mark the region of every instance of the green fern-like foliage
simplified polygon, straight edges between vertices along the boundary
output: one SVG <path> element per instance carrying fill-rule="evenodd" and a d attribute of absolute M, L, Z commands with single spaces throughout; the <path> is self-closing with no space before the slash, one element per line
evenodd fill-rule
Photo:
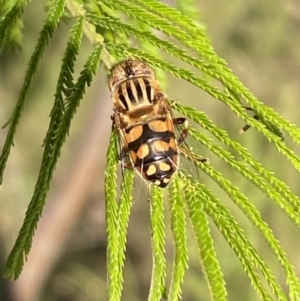
<path fill-rule="evenodd" d="M 196 17 L 193 1 L 178 0 L 178 10 L 155 0 L 90 0 L 79 4 L 74 0 L 53 0 L 48 5 L 48 13 L 30 61 L 16 107 L 8 123 L 8 133 L 0 158 L 0 181 L 2 181 L 6 164 L 29 91 L 42 59 L 44 51 L 63 17 L 67 17 L 72 24 L 57 83 L 49 127 L 44 142 L 44 153 L 39 174 L 32 199 L 29 205 L 22 228 L 7 262 L 5 276 L 16 280 L 21 273 L 26 256 L 30 250 L 33 236 L 47 196 L 54 170 L 74 116 L 87 87 L 91 83 L 100 63 L 104 63 L 109 71 L 113 62 L 129 57 L 139 58 L 157 69 L 189 82 L 223 103 L 250 126 L 260 132 L 300 171 L 300 158 L 282 141 L 281 132 L 288 134 L 296 144 L 300 144 L 300 129 L 257 99 L 228 68 L 225 61 L 216 54 L 203 28 L 192 19 Z M 226 206 L 202 183 L 183 170 L 176 175 L 170 185 L 165 206 L 163 191 L 156 187 L 149 186 L 150 213 L 151 217 L 153 266 L 149 295 L 149 300 L 181 300 L 182 286 L 188 265 L 187 231 L 189 222 L 198 248 L 198 256 L 212 300 L 217 301 L 228 300 L 225 282 L 211 235 L 208 218 L 213 221 L 238 258 L 253 287 L 262 300 L 300 300 L 300 281 L 280 244 L 249 198 L 212 166 L 198 160 L 200 154 L 188 152 L 182 154 L 215 182 L 239 208 L 243 215 L 258 229 L 283 268 L 288 291 L 284 290 L 272 271 L 272 267 L 268 266 L 243 232 L 242 228 Z M 224 147 L 220 146 L 196 128 L 190 128 L 189 135 L 199 145 L 207 148 L 274 201 L 295 224 L 300 227 L 299 209 L 300 200 L 284 182 L 275 177 L 273 173 L 252 157 L 249 151 L 238 142 L 230 138 L 227 132 L 216 126 L 205 114 L 176 101 L 170 101 L 174 110 L 185 116 L 213 135 Z M 107 250 L 108 296 L 111 301 L 121 300 L 123 284 L 123 270 L 125 261 L 126 237 L 132 202 L 132 192 L 134 172 L 125 170 L 118 200 L 117 184 L 118 152 L 117 134 L 113 130 L 107 154 L 107 162 L 105 184 L 107 235 Z M 18 1 L 1 12 L 0 33 L 0 50 L 12 42 L 13 32 L 20 29 L 21 17 L 28 1 Z M 174 247 L 174 257 L 171 281 L 168 288 L 166 280 L 165 239 L 165 209 L 170 210 Z M 78 79 L 74 81 L 73 74 L 75 61 L 80 52 L 83 34 L 88 38 L 93 48 Z M 163 52 L 187 64 L 192 68 L 182 69 L 161 58 L 159 54 Z M 244 105 L 252 109 L 259 118 L 252 118 L 247 112 Z M 154 34 L 154 29 L 161 32 L 170 39 L 163 39 Z M 140 47 L 132 47 L 131 42 L 137 41 Z"/>

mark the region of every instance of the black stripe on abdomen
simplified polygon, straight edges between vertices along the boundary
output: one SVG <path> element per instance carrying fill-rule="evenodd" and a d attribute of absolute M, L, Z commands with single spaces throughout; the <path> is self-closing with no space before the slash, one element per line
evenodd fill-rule
<path fill-rule="evenodd" d="M 142 135 L 137 139 L 136 140 L 129 143 L 128 146 L 129 149 L 135 152 L 137 152 L 141 145 L 155 139 L 164 141 L 165 142 L 169 143 L 171 138 L 175 138 L 175 137 L 174 133 L 170 131 L 158 132 L 154 131 L 150 129 L 148 124 L 146 123 L 147 124 L 143 124 Z"/>

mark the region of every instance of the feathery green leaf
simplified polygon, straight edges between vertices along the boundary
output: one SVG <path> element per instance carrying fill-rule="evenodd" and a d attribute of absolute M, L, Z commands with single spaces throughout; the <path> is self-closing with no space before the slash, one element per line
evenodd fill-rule
<path fill-rule="evenodd" d="M 196 21 L 200 20 L 201 13 L 197 7 L 197 2 L 194 0 L 177 0 L 175 1 L 176 5 L 176 8 L 181 12 L 183 16 L 187 16 L 193 20 Z M 196 23 L 199 27 L 199 23 L 197 22 Z"/>
<path fill-rule="evenodd" d="M 119 263 L 118 234 L 117 230 L 118 218 L 117 191 L 117 185 L 116 181 L 117 173 L 117 138 L 117 134 L 115 130 L 112 133 L 107 154 L 107 163 L 105 171 L 105 193 L 106 215 L 107 243 L 107 262 L 108 284 L 108 300 L 120 300 L 120 287 L 121 285 L 118 272 L 119 270 Z"/>
<path fill-rule="evenodd" d="M 17 3 L 12 7 L 8 13 L 4 15 L 4 16 L 0 22 L 0 38 L 1 36 L 0 43 L 0 54 L 6 45 L 9 39 L 9 36 L 16 27 L 20 21 L 21 16 L 24 11 L 25 7 L 30 0 L 26 1 L 22 0 L 24 1 L 17 1 Z"/>
<path fill-rule="evenodd" d="M 184 186 L 184 181 L 181 185 L 182 189 L 185 191 L 186 197 L 185 199 L 189 214 L 195 239 L 198 247 L 199 256 L 201 263 L 202 270 L 209 288 L 211 299 L 216 301 L 227 300 L 227 295 L 224 278 L 215 252 L 212 239 L 210 235 L 210 231 L 208 223 L 207 218 L 204 213 L 201 203 L 195 201 L 187 191 Z"/>
<path fill-rule="evenodd" d="M 151 186 L 151 199 L 150 203 L 151 213 L 152 244 L 153 263 L 151 284 L 150 289 L 148 301 L 158 301 L 162 299 L 160 298 L 165 298 L 166 294 L 165 277 L 166 279 L 166 264 L 164 255 L 165 251 L 164 209 L 163 194 L 162 190 L 155 186 Z"/>
<path fill-rule="evenodd" d="M 181 286 L 183 282 L 184 278 L 185 272 L 188 266 L 188 252 L 186 232 L 186 218 L 184 210 L 185 206 L 181 188 L 179 180 L 177 173 L 173 180 L 169 189 L 169 205 L 171 216 L 171 227 L 173 234 L 174 246 L 175 250 L 173 268 L 171 282 L 169 290 L 168 300 L 180 300 L 182 295 Z"/>
<path fill-rule="evenodd" d="M 264 261 L 260 257 L 257 252 L 250 243 L 233 217 L 225 207 L 220 202 L 203 184 L 188 177 L 180 173 L 181 178 L 185 193 L 189 198 L 189 202 L 193 203 L 193 211 L 200 210 L 202 207 L 206 213 L 213 219 L 216 225 L 222 233 L 224 237 L 235 252 L 243 266 L 253 286 L 262 299 L 263 300 L 273 300 L 273 299 L 264 286 L 261 278 L 257 271 L 258 268 L 262 275 L 269 285 L 278 300 L 287 300 L 283 291 L 276 279 Z"/>
<path fill-rule="evenodd" d="M 44 52 L 45 48 L 56 29 L 59 21 L 63 13 L 64 7 L 64 0 L 54 0 L 50 10 L 48 14 L 47 19 L 43 28 L 41 32 L 34 52 L 31 57 L 25 77 L 24 83 L 21 89 L 19 97 L 18 102 L 15 108 L 12 116 L 10 120 L 10 125 L 6 140 L 4 145 L 2 151 L 0 158 L 0 185 L 3 179 L 3 175 L 7 161 L 13 141 L 17 126 L 20 120 L 21 116 L 23 110 L 25 105 L 25 101 L 28 95 L 33 80 L 38 68 Z"/>
<path fill-rule="evenodd" d="M 203 128 L 207 130 L 211 133 L 220 141 L 231 147 L 234 151 L 238 153 L 241 157 L 246 162 L 265 180 L 268 182 L 268 186 L 272 186 L 279 194 L 282 194 L 282 198 L 289 202 L 295 208 L 300 207 L 300 201 L 299 197 L 292 193 L 288 186 L 282 181 L 275 177 L 274 174 L 265 168 L 263 166 L 260 162 L 254 159 L 246 148 L 236 141 L 235 141 L 228 136 L 227 132 L 214 125 L 212 121 L 208 118 L 206 114 L 189 107 L 181 105 L 177 102 L 172 102 L 171 100 L 171 104 L 174 109 L 183 114 L 200 125 Z M 202 138 L 197 139 L 201 140 Z"/>
<path fill-rule="evenodd" d="M 60 154 L 61 148 L 65 140 L 71 124 L 71 121 L 82 98 L 85 91 L 85 86 L 90 83 L 92 77 L 99 65 L 102 47 L 99 43 L 94 49 L 87 61 L 72 91 L 66 102 L 67 105 L 65 111 L 56 128 L 57 130 L 56 136 L 52 140 L 53 147 L 47 152 L 45 148 L 40 172 L 33 196 L 27 210 L 25 219 L 16 242 L 10 255 L 6 266 L 5 273 L 6 277 L 17 279 L 20 273 L 24 263 L 24 256 L 28 254 L 32 243 L 32 238 L 44 205 L 47 193 L 50 187 L 51 178 Z"/>
<path fill-rule="evenodd" d="M 118 294 L 121 298 L 122 289 L 122 285 L 124 280 L 123 277 L 123 271 L 125 259 L 126 241 L 126 237 L 129 220 L 131 207 L 132 207 L 132 190 L 133 186 L 134 172 L 130 170 L 126 169 L 124 172 L 124 176 L 121 189 L 121 194 L 118 208 L 117 231 L 116 229 L 117 238 L 116 243 L 117 241 L 117 247 L 116 251 L 118 255 L 119 259 L 119 265 L 118 269 L 113 272 L 120 278 L 116 280 L 116 284 L 119 285 L 119 292 Z M 114 300 L 119 300 L 117 299 L 111 299 Z"/>
<path fill-rule="evenodd" d="M 281 264 L 285 271 L 286 275 L 287 283 L 289 287 L 289 292 L 291 300 L 297 300 L 300 296 L 299 294 L 300 290 L 300 281 L 297 276 L 294 268 L 290 263 L 280 244 L 274 235 L 272 231 L 268 226 L 262 219 L 260 213 L 244 194 L 237 188 L 233 186 L 231 182 L 223 177 L 221 173 L 216 171 L 213 167 L 202 163 L 198 161 L 193 162 L 198 166 L 217 183 L 238 206 L 245 215 L 259 230 L 264 238 L 267 242 Z"/>
<path fill-rule="evenodd" d="M 231 166 L 237 171 L 250 181 L 269 197 L 274 200 L 293 222 L 299 226 L 300 226 L 300 218 L 297 209 L 293 206 L 282 196 L 280 192 L 275 189 L 270 185 L 260 176 L 255 172 L 252 171 L 244 164 L 235 160 L 233 155 L 221 147 L 212 144 L 210 140 L 206 136 L 190 127 L 189 131 L 189 135 L 196 140 L 205 146 L 213 152 Z"/>

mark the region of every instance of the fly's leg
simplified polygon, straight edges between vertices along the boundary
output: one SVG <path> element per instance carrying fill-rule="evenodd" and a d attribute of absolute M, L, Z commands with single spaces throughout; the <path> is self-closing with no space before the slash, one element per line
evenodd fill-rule
<path fill-rule="evenodd" d="M 204 163 L 209 163 L 209 159 L 207 158 L 203 158 L 193 154 L 192 153 L 187 144 L 185 141 L 186 138 L 188 134 L 189 128 L 189 124 L 187 119 L 183 117 L 178 117 L 180 118 L 173 118 L 173 120 L 174 124 L 179 125 L 184 125 L 184 127 L 180 134 L 180 136 L 177 140 L 177 141 L 180 146 L 183 142 L 185 144 L 188 150 L 187 150 L 182 147 L 180 147 L 180 151 L 183 153 L 185 153 L 188 157 L 192 157 L 195 161 L 198 161 Z"/>
<path fill-rule="evenodd" d="M 196 161 L 203 163 L 207 163 L 207 165 L 210 161 L 209 158 L 201 157 L 193 152 L 192 151 L 191 149 L 187 149 L 182 147 L 179 147 L 180 153 L 182 153 L 184 156 L 193 160 Z"/>
<path fill-rule="evenodd" d="M 128 169 L 131 173 L 134 170 L 133 165 L 132 165 L 130 160 L 129 159 L 128 150 L 129 152 L 128 148 L 124 147 L 123 147 L 120 152 L 118 156 L 118 158 L 121 164 L 119 165 L 121 165 L 122 185 L 122 190 L 123 192 L 123 188 L 126 192 L 126 193 L 130 193 L 130 191 L 127 186 L 125 180 L 124 182 L 125 174 L 125 173 Z"/>
<path fill-rule="evenodd" d="M 208 165 L 209 161 L 210 163 L 209 158 L 199 158 L 198 161 L 200 161 L 202 163 L 207 163 Z"/>
<path fill-rule="evenodd" d="M 239 131 L 240 134 L 246 132 L 251 126 L 247 124 Z M 255 111 L 250 107 L 244 107 L 246 110 L 251 111 Z M 256 115 L 253 116 L 254 119 L 259 120 L 258 116 Z"/>
<path fill-rule="evenodd" d="M 269 131 L 281 138 L 281 140 L 285 140 L 284 139 L 283 135 L 281 131 L 278 127 L 271 123 L 264 120 L 263 121 L 261 117 L 260 119 L 256 113 L 253 117 L 254 119 L 259 120 L 264 124 Z M 243 133 L 248 130 L 251 126 L 247 124 L 240 130 L 240 133 Z M 255 111 L 252 108 L 248 107 L 243 107 L 247 110 L 250 111 Z"/>
<path fill-rule="evenodd" d="M 149 204 L 151 201 L 151 190 L 150 183 L 147 183 L 147 200 Z"/>
<path fill-rule="evenodd" d="M 121 162 L 123 167 L 124 164 L 122 162 L 124 161 L 126 155 L 126 151 L 122 149 L 121 148 L 121 144 L 119 136 L 117 140 L 117 144 L 116 146 L 119 151 L 121 149 L 120 153 L 118 154 L 116 159 Z M 119 129 L 116 123 L 116 114 L 113 114 L 112 116 L 111 114 L 112 126 L 111 128 L 112 132 L 117 131 L 118 133 Z"/>
<path fill-rule="evenodd" d="M 130 170 L 134 170 L 134 169 L 131 162 L 130 161 L 128 157 L 128 149 L 124 147 L 123 147 L 119 155 L 119 158 L 118 158 L 121 163 L 122 169 L 123 171 L 125 168 Z"/>
<path fill-rule="evenodd" d="M 111 115 L 111 118 L 110 116 L 112 123 L 112 127 L 111 128 L 112 130 L 117 129 L 116 126 L 115 119 L 115 115 Z"/>
<path fill-rule="evenodd" d="M 118 149 L 121 150 L 118 156 L 117 155 L 117 160 L 121 162 L 122 173 L 125 168 L 128 169 L 133 170 L 132 164 L 131 163 L 128 157 L 128 154 L 129 150 L 125 147 L 123 146 L 122 148 L 122 144 L 120 140 L 120 135 L 118 138 Z M 113 115 L 111 116 L 112 124 L 112 130 L 115 130 L 119 132 L 120 134 L 120 131 L 121 127 L 125 127 L 125 125 L 122 120 L 118 111 L 115 111 Z"/>
<path fill-rule="evenodd" d="M 183 123 L 184 127 L 182 131 L 181 130 L 180 136 L 177 140 L 177 141 L 179 145 L 183 143 L 185 140 L 188 134 L 189 126 L 188 120 L 186 118 L 182 117 L 177 117 L 179 118 L 173 118 L 173 120 L 174 124 L 178 125 L 182 125 Z"/>

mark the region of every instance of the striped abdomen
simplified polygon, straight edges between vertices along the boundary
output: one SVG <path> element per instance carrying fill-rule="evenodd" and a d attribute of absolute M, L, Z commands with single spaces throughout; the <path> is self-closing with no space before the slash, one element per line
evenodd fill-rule
<path fill-rule="evenodd" d="M 161 120 L 155 120 L 132 128 L 128 131 L 123 132 L 127 145 L 128 153 L 133 165 L 144 179 L 153 183 L 161 187 L 166 187 L 177 168 L 179 162 L 178 155 L 178 151 L 176 139 L 174 133 L 174 126 L 171 118 L 164 118 Z"/>

